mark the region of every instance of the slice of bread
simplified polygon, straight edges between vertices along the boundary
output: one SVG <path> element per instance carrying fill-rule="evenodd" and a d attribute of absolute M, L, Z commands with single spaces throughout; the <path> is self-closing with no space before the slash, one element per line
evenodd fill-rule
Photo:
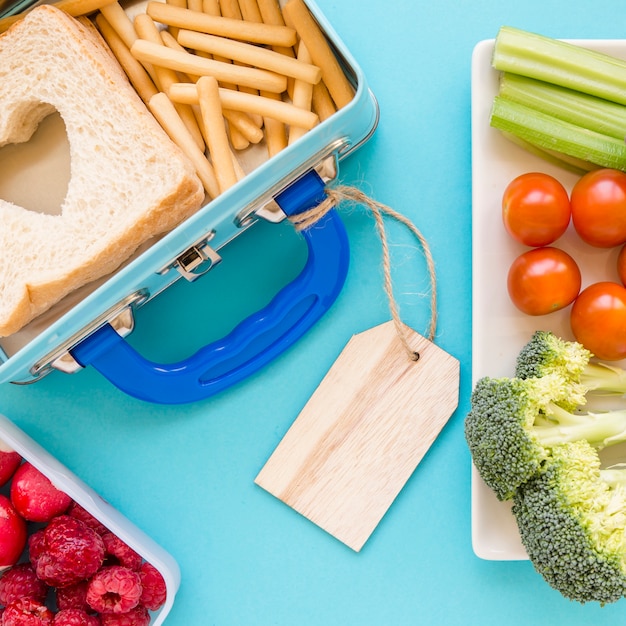
<path fill-rule="evenodd" d="M 116 270 L 145 240 L 170 230 L 199 209 L 204 200 L 203 187 L 187 157 L 171 141 L 143 104 L 97 31 L 89 22 L 76 20 L 50 5 L 41 5 L 0 36 L 0 146 L 28 141 L 44 117 L 57 110 L 65 123 L 70 148 L 71 170 L 67 193 L 58 216 L 35 212 L 0 199 L 0 336 L 10 335 L 76 288 Z"/>

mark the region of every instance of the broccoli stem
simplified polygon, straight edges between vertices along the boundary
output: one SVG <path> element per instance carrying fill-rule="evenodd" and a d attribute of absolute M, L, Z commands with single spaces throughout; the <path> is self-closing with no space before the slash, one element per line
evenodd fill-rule
<path fill-rule="evenodd" d="M 550 407 L 550 417 L 556 421 L 556 425 L 546 426 L 533 426 L 533 433 L 543 446 L 550 447 L 562 443 L 572 442 L 585 439 L 596 448 L 600 448 L 626 441 L 626 409 L 609 411 L 604 413 L 597 413 L 573 414 L 555 405 Z"/>
<path fill-rule="evenodd" d="M 599 391 L 617 393 L 626 393 L 626 370 L 603 362 L 601 363 L 588 363 L 585 367 L 581 376 L 581 383 L 591 391 Z"/>
<path fill-rule="evenodd" d="M 622 486 L 626 487 L 626 471 L 624 468 L 620 469 L 619 467 L 615 468 L 611 467 L 612 468 L 600 469 L 600 478 L 606 483 L 613 488 L 616 488 Z"/>

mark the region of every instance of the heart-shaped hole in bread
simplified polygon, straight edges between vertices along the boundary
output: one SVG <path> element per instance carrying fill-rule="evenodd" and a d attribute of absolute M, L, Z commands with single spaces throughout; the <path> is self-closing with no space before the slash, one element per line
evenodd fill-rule
<path fill-rule="evenodd" d="M 115 271 L 151 238 L 173 229 L 200 208 L 205 194 L 192 165 L 153 118 L 90 20 L 77 20 L 51 4 L 35 7 L 0 38 L 0 145 L 30 143 L 38 127 L 51 115 L 65 125 L 71 162 L 69 181 L 66 171 L 64 199 L 54 200 L 58 215 L 42 212 L 43 205 L 15 198 L 15 202 L 0 202 L 0 336 L 11 335 L 70 293 Z M 60 176 L 55 165 L 53 177 L 58 184 Z M 31 186 L 44 189 L 41 178 Z"/>
<path fill-rule="evenodd" d="M 0 199 L 7 201 L 31 211 L 53 215 L 59 215 L 67 193 L 70 176 L 70 148 L 64 122 L 58 112 L 53 112 L 42 120 L 28 142 L 9 144 L 0 148 Z"/>

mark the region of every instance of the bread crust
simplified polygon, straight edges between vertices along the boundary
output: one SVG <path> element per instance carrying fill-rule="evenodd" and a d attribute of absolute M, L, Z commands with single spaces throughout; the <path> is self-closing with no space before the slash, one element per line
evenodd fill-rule
<path fill-rule="evenodd" d="M 71 175 L 60 215 L 51 216 L 32 212 L 0 199 L 0 328 L 0 337 L 12 334 L 78 287 L 113 272 L 148 239 L 171 230 L 199 209 L 205 198 L 203 187 L 188 159 L 164 132 L 142 102 L 98 32 L 88 20 L 79 21 L 50 5 L 41 5 L 0 36 L 0 145 L 28 140 L 43 117 L 56 109 L 65 123 L 70 148 Z"/>

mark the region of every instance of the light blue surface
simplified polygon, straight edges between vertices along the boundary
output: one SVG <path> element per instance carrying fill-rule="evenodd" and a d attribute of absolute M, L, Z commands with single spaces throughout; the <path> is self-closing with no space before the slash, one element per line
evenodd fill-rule
<path fill-rule="evenodd" d="M 548 587 L 527 562 L 485 562 L 473 556 L 470 539 L 470 461 L 461 427 L 470 391 L 471 289 L 470 242 L 470 55 L 478 40 L 494 37 L 500 25 L 507 24 L 563 38 L 620 38 L 626 33 L 623 3 L 613 0 L 595 2 L 543 0 L 509 3 L 495 1 L 363 3 L 351 0 L 317 2 L 361 65 L 381 106 L 381 123 L 374 138 L 342 165 L 341 182 L 355 185 L 410 217 L 429 240 L 438 269 L 439 311 L 437 343 L 462 361 L 461 405 L 360 554 L 356 554 L 253 484 L 254 478 L 351 335 L 389 319 L 380 266 L 380 246 L 371 217 L 356 209 L 342 212 L 353 248 L 346 287 L 329 313 L 298 345 L 246 382 L 206 402 L 180 407 L 152 406 L 122 395 L 91 370 L 72 376 L 54 375 L 30 387 L 0 386 L 0 412 L 6 414 L 174 555 L 182 569 L 182 584 L 167 626 L 331 626 L 556 624 L 620 624 L 626 616 L 626 601 L 603 608 L 573 604 Z M 131 340 L 149 357 L 175 359 L 218 335 L 259 306 L 298 271 L 303 256 L 298 242 L 287 229 L 249 231 L 234 244 L 225 262 L 194 286 L 178 285 L 139 313 L 139 327 Z M 405 231 L 390 223 L 396 292 L 404 320 L 423 333 L 428 323 L 427 273 L 421 256 Z"/>

